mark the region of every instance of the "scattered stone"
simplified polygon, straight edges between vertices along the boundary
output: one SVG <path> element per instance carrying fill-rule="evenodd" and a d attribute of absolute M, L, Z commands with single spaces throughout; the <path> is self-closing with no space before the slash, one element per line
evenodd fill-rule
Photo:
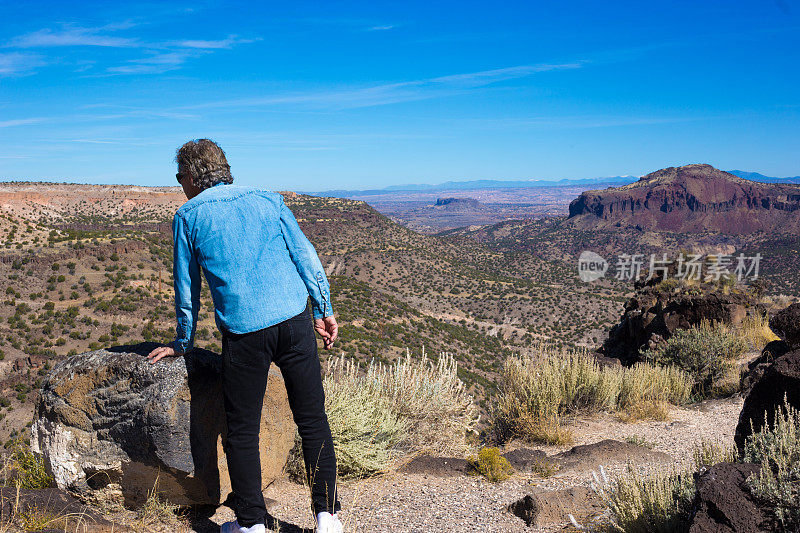
<path fill-rule="evenodd" d="M 523 448 L 519 448 L 502 454 L 515 469 L 519 471 L 532 471 L 539 465 L 548 461 L 547 454 L 543 450 Z"/>
<path fill-rule="evenodd" d="M 460 475 L 466 475 L 469 470 L 469 465 L 467 460 L 459 458 L 447 457 L 442 457 L 427 455 L 421 455 L 415 457 L 410 461 L 399 468 L 400 472 L 412 474 L 429 475 L 440 477 L 444 477 Z"/>
<path fill-rule="evenodd" d="M 740 415 L 734 438 L 737 447 L 742 448 L 746 439 L 753 431 L 758 432 L 764 427 L 765 419 L 771 425 L 774 421 L 774 415 L 777 409 L 784 405 L 784 399 L 795 409 L 800 409 L 800 350 L 795 350 L 779 357 L 763 371 L 763 375 L 752 386 L 749 393 L 745 399 Z"/>
<path fill-rule="evenodd" d="M 134 507 L 142 503 L 156 484 L 161 495 L 177 505 L 218 504 L 226 497 L 230 487 L 223 447 L 226 428 L 220 377 L 221 359 L 216 353 L 198 349 L 182 357 L 165 359 L 151 366 L 144 356 L 157 345 L 151 342 L 137 345 L 96 351 L 68 358 L 58 363 L 46 378 L 37 404 L 32 433 L 32 449 L 42 455 L 58 486 L 75 493 L 87 501 L 110 501 Z M 261 462 L 264 487 L 280 475 L 294 441 L 295 430 L 281 374 L 275 367 L 270 370 L 261 423 Z"/>
<path fill-rule="evenodd" d="M 65 531 L 86 531 L 94 533 L 118 532 L 127 531 L 118 524 L 113 524 L 89 508 L 67 492 L 56 488 L 34 489 L 22 489 L 18 490 L 14 487 L 1 487 L 0 492 L 0 512 L 3 517 L 21 516 L 42 517 L 49 517 L 51 521 L 47 526 L 50 530 Z"/>
<path fill-rule="evenodd" d="M 569 469 L 583 471 L 593 470 L 602 465 L 631 462 L 635 463 L 654 462 L 665 462 L 674 460 L 671 456 L 665 453 L 652 450 L 646 447 L 630 443 L 607 439 L 593 444 L 576 446 L 569 450 L 555 455 L 550 458 L 563 469 Z"/>
<path fill-rule="evenodd" d="M 754 533 L 773 531 L 768 525 L 766 516 L 749 493 L 745 482 L 747 477 L 759 470 L 760 466 L 754 464 L 720 463 L 699 474 L 695 474 L 697 490 L 693 504 L 693 516 L 688 533 Z"/>
<path fill-rule="evenodd" d="M 769 324 L 774 333 L 787 343 L 791 348 L 796 349 L 800 348 L 800 303 L 795 303 L 780 311 L 770 320 Z"/>
<path fill-rule="evenodd" d="M 528 526 L 543 527 L 555 525 L 565 525 L 569 523 L 569 515 L 572 514 L 578 522 L 585 522 L 604 511 L 604 507 L 601 500 L 590 488 L 578 486 L 567 489 L 535 493 L 524 497 L 508 505 L 507 509 L 513 514 L 523 520 Z"/>

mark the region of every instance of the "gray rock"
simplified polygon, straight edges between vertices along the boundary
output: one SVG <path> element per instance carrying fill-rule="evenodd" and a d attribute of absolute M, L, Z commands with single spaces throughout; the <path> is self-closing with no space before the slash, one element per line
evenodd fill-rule
<path fill-rule="evenodd" d="M 111 500 L 131 506 L 140 504 L 154 487 L 171 502 L 181 505 L 217 504 L 224 500 L 230 488 L 223 448 L 226 429 L 220 374 L 221 356 L 205 350 L 196 350 L 183 357 L 164 359 L 152 366 L 144 356 L 156 345 L 145 343 L 91 352 L 67 358 L 56 365 L 46 378 L 37 404 L 32 433 L 32 448 L 42 455 L 59 488 L 70 490 L 89 500 Z M 274 366 L 270 370 L 261 423 L 261 451 L 262 477 L 265 487 L 280 474 L 294 441 L 295 430 L 281 374 Z"/>

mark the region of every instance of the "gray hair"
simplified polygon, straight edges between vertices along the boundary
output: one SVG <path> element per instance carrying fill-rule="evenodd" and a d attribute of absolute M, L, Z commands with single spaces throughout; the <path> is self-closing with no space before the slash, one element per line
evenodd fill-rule
<path fill-rule="evenodd" d="M 188 173 L 192 175 L 194 185 L 200 189 L 204 190 L 220 183 L 230 184 L 234 181 L 224 152 L 214 141 L 209 139 L 198 139 L 187 142 L 177 150 L 175 159 L 178 165 L 178 170 L 180 174 Z"/>

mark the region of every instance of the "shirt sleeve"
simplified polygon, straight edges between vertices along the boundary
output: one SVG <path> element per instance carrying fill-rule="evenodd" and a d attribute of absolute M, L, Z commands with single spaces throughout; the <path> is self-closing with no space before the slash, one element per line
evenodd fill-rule
<path fill-rule="evenodd" d="M 184 353 L 192 349 L 194 336 L 200 305 L 200 289 L 201 285 L 199 265 L 187 232 L 185 219 L 176 213 L 173 222 L 174 256 L 173 269 L 175 300 L 175 308 L 177 320 L 175 347 L 176 352 Z"/>
<path fill-rule="evenodd" d="M 313 316 L 318 319 L 333 315 L 333 310 L 330 299 L 330 285 L 316 251 L 311 243 L 301 230 L 293 214 L 281 196 L 280 203 L 280 220 L 281 228 L 288 250 L 301 278 L 306 286 L 311 299 Z"/>

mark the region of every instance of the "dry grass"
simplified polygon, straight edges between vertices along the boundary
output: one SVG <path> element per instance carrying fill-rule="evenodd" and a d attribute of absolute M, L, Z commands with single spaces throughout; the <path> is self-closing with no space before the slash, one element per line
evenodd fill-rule
<path fill-rule="evenodd" d="M 681 405 L 688 400 L 692 382 L 684 372 L 674 368 L 662 368 L 647 364 L 638 364 L 631 368 L 603 367 L 584 351 L 557 350 L 541 344 L 534 355 L 513 356 L 506 360 L 502 377 L 501 390 L 494 414 L 494 426 L 500 440 L 515 436 L 526 440 L 551 444 L 569 444 L 572 436 L 561 425 L 562 418 L 573 414 L 603 411 L 618 411 L 621 417 L 631 420 L 645 418 L 665 419 L 669 404 Z"/>
<path fill-rule="evenodd" d="M 747 342 L 751 350 L 760 352 L 768 343 L 780 339 L 770 328 L 766 316 L 758 315 L 746 317 L 737 329 L 737 333 Z"/>
<path fill-rule="evenodd" d="M 172 531 L 188 532 L 192 530 L 181 520 L 180 507 L 167 501 L 161 494 L 158 488 L 158 478 L 156 478 L 153 488 L 148 491 L 147 499 L 140 507 L 136 509 L 136 516 L 130 525 L 133 530 L 141 532 L 152 532 L 158 527 L 169 526 Z"/>
<path fill-rule="evenodd" d="M 629 465 L 625 473 L 614 481 L 608 480 L 601 466 L 600 475 L 595 474 L 592 487 L 608 507 L 610 515 L 601 530 L 629 533 L 683 533 L 687 530 L 691 506 L 695 492 L 694 473 L 722 462 L 733 462 L 737 460 L 737 451 L 731 443 L 703 441 L 694 448 L 692 464 L 676 466 L 671 470 L 643 476 L 633 465 Z M 800 514 L 795 486 L 798 480 L 796 465 L 800 460 L 800 416 L 789 408 L 782 415 L 778 415 L 774 426 L 748 439 L 743 460 L 762 464 L 762 471 L 748 480 L 755 495 L 768 502 L 785 526 L 794 526 Z"/>

